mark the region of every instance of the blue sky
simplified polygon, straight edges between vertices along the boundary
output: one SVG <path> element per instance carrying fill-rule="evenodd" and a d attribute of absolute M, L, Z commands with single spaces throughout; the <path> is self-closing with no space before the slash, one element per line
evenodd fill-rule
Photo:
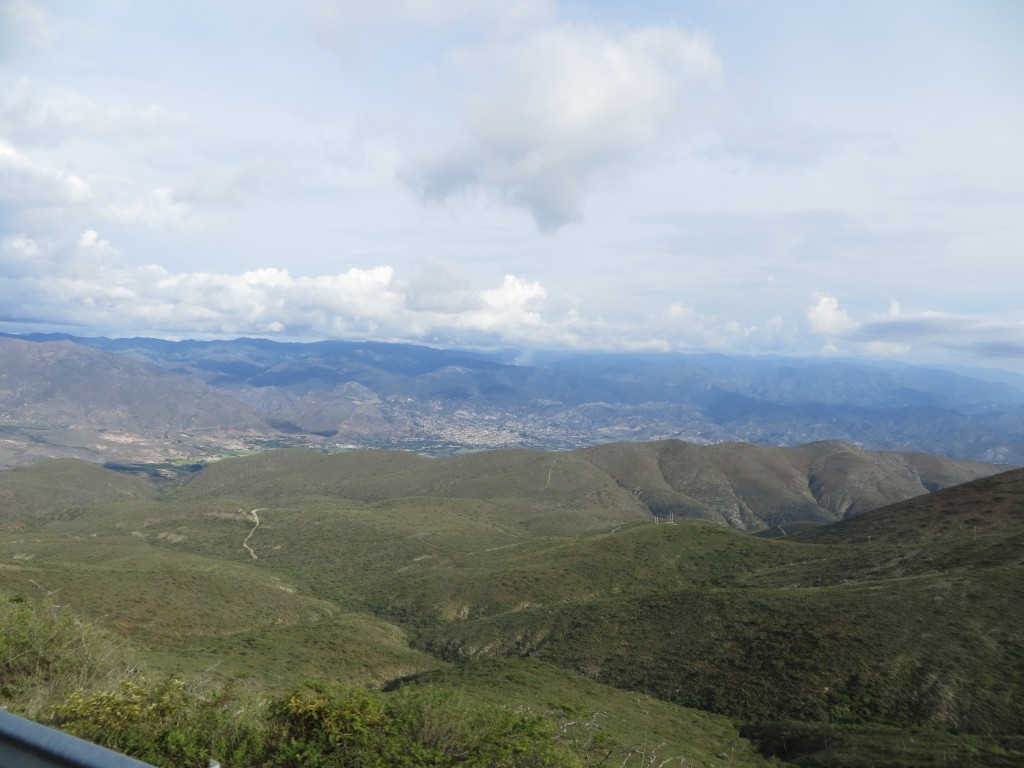
<path fill-rule="evenodd" d="M 1008 0 L 590 2 L 446 0 L 244 2 L 0 0 L 0 330 L 197 338 L 254 335 L 285 339 L 366 338 L 446 345 L 678 350 L 873 357 L 907 361 L 1024 368 L 1024 3 Z"/>

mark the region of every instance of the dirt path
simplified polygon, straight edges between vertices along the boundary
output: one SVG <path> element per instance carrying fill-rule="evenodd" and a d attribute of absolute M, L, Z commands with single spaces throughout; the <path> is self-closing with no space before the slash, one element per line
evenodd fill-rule
<path fill-rule="evenodd" d="M 541 491 L 542 494 L 549 489 L 551 483 L 552 475 L 558 459 L 555 457 L 549 470 L 546 483 L 544 487 Z"/>
<path fill-rule="evenodd" d="M 248 514 L 254 522 L 254 526 L 244 540 L 243 539 L 242 547 L 247 550 L 253 559 L 259 559 L 253 548 L 250 546 L 249 541 L 260 525 L 260 520 L 258 514 L 259 511 L 265 511 L 261 508 L 251 510 Z"/>

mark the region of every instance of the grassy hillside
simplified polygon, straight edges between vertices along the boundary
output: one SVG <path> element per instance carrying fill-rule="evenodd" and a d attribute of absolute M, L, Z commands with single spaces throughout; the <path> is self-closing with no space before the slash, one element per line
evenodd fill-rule
<path fill-rule="evenodd" d="M 788 449 L 742 443 L 699 446 L 672 440 L 640 444 L 615 444 L 584 450 L 579 453 L 614 478 L 622 486 L 633 491 L 656 515 L 706 519 L 747 530 L 797 521 L 830 522 L 943 487 L 972 480 L 996 470 L 986 465 L 914 453 L 869 452 L 838 441 L 820 442 Z"/>
<path fill-rule="evenodd" d="M 1024 629 L 1017 607 L 1024 595 L 1016 575 L 990 571 L 967 577 L 906 580 L 891 586 L 832 587 L 803 590 L 687 590 L 635 597 L 602 597 L 557 609 L 535 608 L 515 616 L 503 615 L 463 622 L 434 635 L 428 646 L 449 660 L 493 654 L 533 655 L 609 684 L 749 721 L 781 719 L 821 722 L 898 724 L 981 733 L 1019 733 L 1022 727 L 1017 703 L 1024 694 L 1019 675 L 1024 659 L 1017 641 Z"/>
<path fill-rule="evenodd" d="M 129 639 L 151 666 L 230 679 L 280 693 L 311 676 L 356 685 L 432 684 L 461 690 L 474 699 L 548 710 L 588 739 L 599 720 L 621 763 L 638 746 L 660 744 L 659 757 L 684 756 L 690 763 L 757 765 L 750 743 L 737 737 L 736 722 L 767 751 L 809 765 L 930 764 L 929 742 L 954 755 L 985 755 L 990 764 L 1023 764 L 1015 745 L 1024 731 L 1019 701 L 1024 699 L 1024 578 L 1024 471 L 1014 471 L 918 497 L 799 535 L 762 539 L 708 520 L 657 521 L 633 481 L 705 501 L 728 485 L 737 499 L 796 493 L 814 471 L 835 488 L 844 475 L 865 484 L 892 461 L 833 444 L 779 452 L 718 446 L 713 460 L 670 442 L 554 455 L 517 449 L 435 461 L 404 452 L 365 452 L 327 456 L 304 451 L 271 452 L 217 462 L 179 484 L 161 488 L 88 465 L 61 462 L 0 474 L 0 492 L 8 492 L 0 521 L 0 593 L 55 600 Z M 899 461 L 935 476 L 951 469 L 901 455 Z M 894 740 L 892 728 L 919 733 L 913 745 Z"/>
<path fill-rule="evenodd" d="M 154 497 L 157 491 L 148 483 L 89 463 L 68 459 L 44 461 L 12 471 L 0 471 L 0 530 L 14 531 L 49 519 L 72 516 L 89 506 L 126 499 L 142 499 Z"/>
<path fill-rule="evenodd" d="M 716 765 L 757 766 L 769 764 L 747 739 L 740 737 L 736 725 L 729 719 L 598 683 L 537 659 L 508 659 L 488 658 L 421 674 L 399 684 L 440 685 L 461 691 L 475 700 L 491 704 L 508 704 L 557 717 L 569 738 L 585 743 L 593 764 L 620 765 L 659 765 L 665 759 L 667 765 Z"/>
<path fill-rule="evenodd" d="M 1024 525 L 1024 470 L 1012 470 L 944 489 L 932 495 L 877 509 L 860 517 L 801 535 L 801 540 L 812 542 L 866 542 L 869 536 L 874 542 L 894 543 L 927 542 L 935 545 L 940 542 L 995 534 L 1001 537 L 1018 532 Z"/>
<path fill-rule="evenodd" d="M 213 465 L 188 480 L 178 493 L 182 495 L 234 495 L 259 505 L 312 496 L 367 502 L 414 498 L 474 500 L 499 510 L 501 522 L 515 522 L 538 533 L 577 535 L 650 520 L 652 516 L 711 520 L 742 530 L 757 530 L 791 521 L 828 522 L 998 471 L 999 467 L 917 454 L 868 452 L 840 442 L 823 442 L 791 449 L 743 444 L 699 446 L 671 440 L 639 444 L 617 443 L 579 451 L 554 453 L 520 449 L 493 450 L 453 458 L 431 459 L 401 451 L 363 451 L 323 456 L 300 450 L 270 452 Z"/>

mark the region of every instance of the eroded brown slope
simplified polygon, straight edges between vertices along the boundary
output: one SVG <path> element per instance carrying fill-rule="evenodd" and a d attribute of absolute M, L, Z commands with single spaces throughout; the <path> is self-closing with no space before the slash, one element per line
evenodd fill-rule
<path fill-rule="evenodd" d="M 832 522 L 882 506 L 997 472 L 1001 467 L 916 453 L 866 451 L 846 443 L 829 441 L 794 447 L 774 447 L 742 443 L 699 446 L 671 440 L 638 445 L 618 444 L 595 447 L 579 453 L 614 478 L 619 485 L 632 491 L 658 516 L 692 517 L 724 523 L 736 528 L 752 530 L 793 521 Z"/>
<path fill-rule="evenodd" d="M 908 543 L 956 538 L 975 538 L 995 533 L 1007 536 L 1024 530 L 1024 469 L 1015 469 L 940 490 L 934 493 L 876 509 L 856 518 L 801 534 L 799 540 L 820 543 L 847 543 L 871 541 L 877 543 Z"/>

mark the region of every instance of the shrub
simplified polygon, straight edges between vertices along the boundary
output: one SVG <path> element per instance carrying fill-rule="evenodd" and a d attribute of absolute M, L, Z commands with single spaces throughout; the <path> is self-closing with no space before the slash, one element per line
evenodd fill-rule
<path fill-rule="evenodd" d="M 51 721 L 63 729 L 80 737 L 151 763 L 203 768 L 211 757 L 231 766 L 260 765 L 265 748 L 261 704 L 247 700 L 229 689 L 202 691 L 173 677 L 152 685 L 143 678 L 123 681 L 117 689 L 90 693 L 75 692 L 50 712 Z"/>
<path fill-rule="evenodd" d="M 50 712 L 52 722 L 71 733 L 154 764 L 203 767 L 211 757 L 233 768 L 524 768 L 572 768 L 584 765 L 570 746 L 559 741 L 555 720 L 512 708 L 477 705 L 452 692 L 437 688 L 409 686 L 391 694 L 359 689 L 331 693 L 324 685 L 312 685 L 268 704 L 249 701 L 229 691 L 204 692 L 173 678 L 153 685 L 141 678 L 125 681 L 115 690 L 73 693 Z"/>
<path fill-rule="evenodd" d="M 68 610 L 48 600 L 34 605 L 18 595 L 0 604 L 0 701 L 7 707 L 31 714 L 61 700 L 72 690 L 114 685 L 116 681 L 137 674 L 138 668 L 131 658 L 127 645 L 117 636 L 77 617 Z"/>
<path fill-rule="evenodd" d="M 280 726 L 283 739 L 275 751 L 274 765 L 311 767 L 342 766 L 357 768 L 417 768 L 461 766 L 468 768 L 539 768 L 583 765 L 571 749 L 557 741 L 554 721 L 508 707 L 480 707 L 447 690 L 431 687 L 407 686 L 390 695 L 358 690 L 332 695 L 321 688 L 294 694 L 271 708 Z"/>

